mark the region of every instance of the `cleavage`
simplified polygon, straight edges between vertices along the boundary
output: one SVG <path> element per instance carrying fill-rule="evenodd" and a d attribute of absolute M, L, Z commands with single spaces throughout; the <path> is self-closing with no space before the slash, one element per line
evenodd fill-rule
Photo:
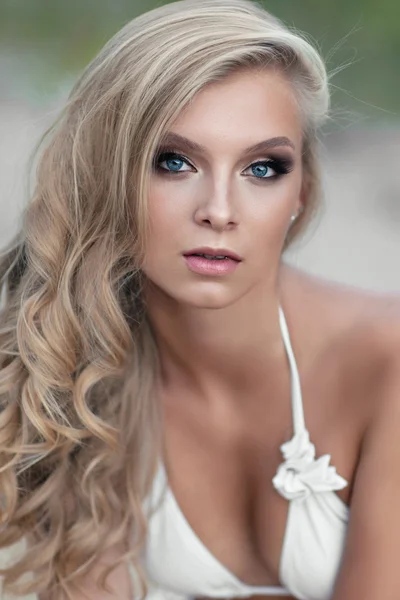
<path fill-rule="evenodd" d="M 279 585 L 279 566 L 289 504 L 273 489 L 272 480 L 281 459 L 279 444 L 271 443 L 271 449 L 260 448 L 255 439 L 249 446 L 233 445 L 227 447 L 221 442 L 209 440 L 201 445 L 195 436 L 185 440 L 185 450 L 180 452 L 174 446 L 178 442 L 171 439 L 167 456 L 172 457 L 173 469 L 167 464 L 169 485 L 181 512 L 196 536 L 215 559 L 233 575 L 247 585 L 256 586 Z"/>

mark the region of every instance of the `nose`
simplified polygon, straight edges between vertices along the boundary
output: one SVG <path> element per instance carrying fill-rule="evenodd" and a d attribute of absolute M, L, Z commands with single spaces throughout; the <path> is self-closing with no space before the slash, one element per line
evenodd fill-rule
<path fill-rule="evenodd" d="M 238 220 L 232 192 L 227 181 L 222 183 L 214 184 L 213 189 L 206 191 L 203 197 L 199 202 L 195 210 L 194 219 L 197 224 L 203 226 L 207 226 L 217 231 L 222 231 L 233 228 L 237 225 Z"/>

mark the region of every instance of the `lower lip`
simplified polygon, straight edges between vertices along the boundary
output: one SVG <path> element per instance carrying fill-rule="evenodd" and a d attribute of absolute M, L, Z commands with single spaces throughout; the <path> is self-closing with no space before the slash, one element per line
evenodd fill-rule
<path fill-rule="evenodd" d="M 223 259 L 209 259 L 198 256 L 190 255 L 184 257 L 190 270 L 197 273 L 207 275 L 224 275 L 229 274 L 235 271 L 239 264 L 239 262 L 229 258 Z"/>

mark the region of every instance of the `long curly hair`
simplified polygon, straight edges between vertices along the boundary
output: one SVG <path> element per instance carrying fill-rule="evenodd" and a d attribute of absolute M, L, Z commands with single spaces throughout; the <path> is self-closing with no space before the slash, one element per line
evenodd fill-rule
<path fill-rule="evenodd" d="M 292 83 L 303 123 L 303 167 L 310 186 L 305 209 L 287 236 L 287 246 L 302 232 L 316 210 L 321 192 L 317 155 L 318 131 L 329 110 L 329 84 L 323 60 L 305 36 L 279 22 L 258 4 L 245 0 L 182 0 L 158 8 L 133 19 L 105 45 L 77 81 L 60 116 L 39 145 L 34 191 L 23 213 L 19 233 L 0 255 L 0 469 L 1 511 L 0 548 L 5 549 L 24 540 L 24 551 L 12 565 L 0 570 L 4 591 L 20 595 L 45 591 L 58 600 L 71 600 L 74 587 L 108 548 L 122 548 L 117 562 L 103 571 L 100 585 L 106 586 L 106 576 L 123 561 L 129 561 L 139 575 L 142 596 L 146 594 L 146 581 L 140 565 L 140 553 L 146 537 L 147 520 L 142 504 L 150 490 L 162 448 L 162 416 L 156 392 L 159 369 L 157 349 L 143 301 L 141 266 L 149 239 L 146 206 L 148 180 L 158 145 L 175 118 L 204 86 L 219 81 L 238 69 L 280 68 Z"/>

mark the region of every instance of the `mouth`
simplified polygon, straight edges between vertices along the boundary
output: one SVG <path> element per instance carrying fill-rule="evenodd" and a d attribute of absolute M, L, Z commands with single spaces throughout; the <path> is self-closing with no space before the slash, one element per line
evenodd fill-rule
<path fill-rule="evenodd" d="M 221 248 L 214 248 L 204 247 L 202 248 L 197 248 L 184 253 L 185 257 L 195 256 L 212 261 L 220 261 L 228 259 L 238 262 L 242 261 L 241 257 L 235 253 L 227 249 Z"/>
<path fill-rule="evenodd" d="M 219 277 L 229 275 L 235 271 L 242 260 L 237 254 L 229 250 L 220 248 L 197 248 L 183 254 L 183 256 L 190 271 L 205 276 L 217 276 Z"/>

